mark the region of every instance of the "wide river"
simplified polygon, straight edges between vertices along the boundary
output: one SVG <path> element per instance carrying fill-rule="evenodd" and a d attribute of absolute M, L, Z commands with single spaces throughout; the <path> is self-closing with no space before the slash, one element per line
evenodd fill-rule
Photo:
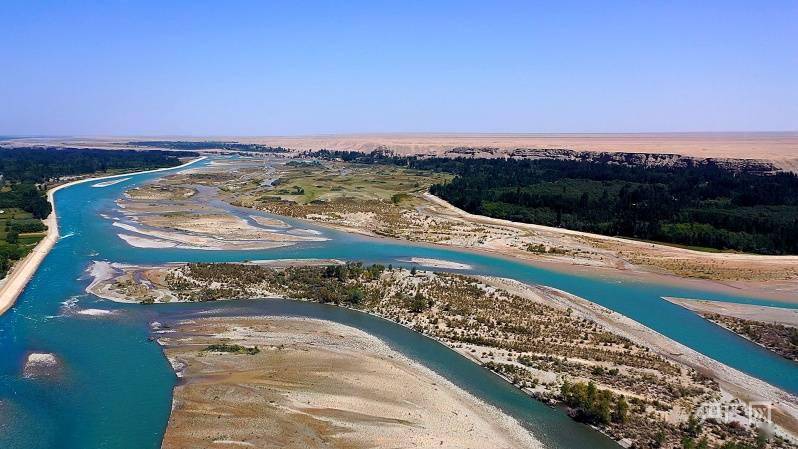
<path fill-rule="evenodd" d="M 169 171 L 131 176 L 128 180 L 105 187 L 92 187 L 93 182 L 75 185 L 55 193 L 61 237 L 19 299 L 15 307 L 0 318 L 0 449 L 56 448 L 61 449 L 150 449 L 159 447 L 170 411 L 172 389 L 177 379 L 156 343 L 148 341 L 152 321 L 169 321 L 183 317 L 245 314 L 306 316 L 327 319 L 360 328 L 386 341 L 390 346 L 434 370 L 480 398 L 516 418 L 550 448 L 617 448 L 614 442 L 587 427 L 571 421 L 563 412 L 538 403 L 486 370 L 432 340 L 397 325 L 365 314 L 321 304 L 271 300 L 145 306 L 116 304 L 86 294 L 86 270 L 93 259 L 148 264 L 181 261 L 232 261 L 287 258 L 333 258 L 402 265 L 400 260 L 415 257 L 443 259 L 472 265 L 472 273 L 496 275 L 557 287 L 616 310 L 707 355 L 794 393 L 798 393 L 798 366 L 663 300 L 662 296 L 716 299 L 763 304 L 771 303 L 757 298 L 737 297 L 673 286 L 570 274 L 538 268 L 521 262 L 467 252 L 350 235 L 318 228 L 330 241 L 265 251 L 216 251 L 132 248 L 118 238 L 111 221 L 100 215 L 114 215 L 115 201 L 129 187 L 166 175 Z M 56 377 L 34 379 L 21 376 L 25 357 L 30 351 L 55 353 L 64 366 Z M 111 315 L 95 316 L 77 313 L 90 308 L 112 311 Z M 291 222 L 303 228 L 314 228 L 306 224 Z"/>

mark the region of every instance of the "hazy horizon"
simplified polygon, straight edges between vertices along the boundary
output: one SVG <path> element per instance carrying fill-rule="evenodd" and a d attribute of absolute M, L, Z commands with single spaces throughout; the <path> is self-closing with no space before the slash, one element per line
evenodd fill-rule
<path fill-rule="evenodd" d="M 659 5 L 626 1 L 602 6 L 576 1 L 544 6 L 515 1 L 488 5 L 478 2 L 438 2 L 434 4 L 394 4 L 313 2 L 301 5 L 250 2 L 36 2 L 12 1 L 4 4 L 5 31 L 0 37 L 0 48 L 8 65 L 0 74 L 0 135 L 44 136 L 302 136 L 364 134 L 662 134 L 666 133 L 793 132 L 798 130 L 798 20 L 798 2 L 677 2 Z"/>
<path fill-rule="evenodd" d="M 370 137 L 393 136 L 422 137 L 427 136 L 434 137 L 457 136 L 505 136 L 509 137 L 518 136 L 542 137 L 557 136 L 714 136 L 791 136 L 798 136 L 798 129 L 792 130 L 746 130 L 724 131 L 644 131 L 626 132 L 622 131 L 592 132 L 504 132 L 454 131 L 389 131 L 325 133 L 267 134 L 176 134 L 172 133 L 154 134 L 22 134 L 4 133 L 0 134 L 1 139 L 111 139 L 142 138 L 150 139 L 165 138 L 213 139 L 224 138 L 242 138 L 246 139 L 269 138 L 298 138 L 359 136 Z"/>

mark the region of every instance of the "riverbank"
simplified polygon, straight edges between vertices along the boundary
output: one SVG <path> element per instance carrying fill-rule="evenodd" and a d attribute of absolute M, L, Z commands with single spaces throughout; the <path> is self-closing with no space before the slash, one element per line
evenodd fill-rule
<path fill-rule="evenodd" d="M 263 448 L 300 447 L 315 448 L 436 447 L 443 443 L 448 447 L 513 448 L 538 448 L 543 447 L 527 430 L 498 410 L 483 403 L 437 374 L 392 350 L 382 341 L 362 331 L 328 321 L 294 318 L 258 317 L 207 318 L 180 323 L 160 334 L 158 340 L 182 381 L 174 390 L 173 409 L 163 442 L 162 448 L 215 448 L 230 444 Z"/>
<path fill-rule="evenodd" d="M 277 182 L 264 183 L 266 175 L 259 170 L 262 160 L 241 162 L 239 173 L 227 173 L 226 177 L 205 181 L 219 189 L 215 196 L 231 204 L 304 220 L 340 231 L 376 237 L 390 238 L 421 245 L 432 245 L 505 257 L 542 267 L 565 272 L 623 278 L 645 277 L 646 281 L 681 285 L 731 294 L 755 296 L 776 301 L 798 303 L 798 256 L 766 256 L 735 253 L 705 252 L 679 247 L 497 219 L 470 214 L 426 192 L 429 184 L 441 181 L 430 174 L 417 171 L 402 171 L 394 167 L 349 164 L 337 161 L 314 162 L 300 161 L 271 161 L 274 169 L 268 173 L 269 180 L 277 176 Z M 400 178 L 400 182 L 386 180 L 387 173 Z"/>
<path fill-rule="evenodd" d="M 724 409 L 729 421 L 712 422 L 711 427 L 717 441 L 752 438 L 750 434 L 735 437 L 729 422 L 749 422 L 741 404 L 763 400 L 771 404 L 782 436 L 797 434 L 798 398 L 702 355 L 630 319 L 582 299 L 544 287 L 533 287 L 506 279 L 466 276 L 351 264 L 329 268 L 293 266 L 284 270 L 236 264 L 189 264 L 150 268 L 147 274 L 137 270 L 125 270 L 91 287 L 90 292 L 117 301 L 135 301 L 137 292 L 146 290 L 148 296 L 138 302 L 154 302 L 156 297 L 168 297 L 168 302 L 182 302 L 273 297 L 309 300 L 339 304 L 382 317 L 438 340 L 476 363 L 488 367 L 529 394 L 546 402 L 568 401 L 561 394 L 565 384 L 586 385 L 592 382 L 611 407 L 621 410 L 591 422 L 616 439 L 642 443 L 658 438 L 679 443 L 684 435 L 682 429 L 691 414 L 705 416 L 705 410 Z"/>
<path fill-rule="evenodd" d="M 53 210 L 43 222 L 47 227 L 47 234 L 25 258 L 15 264 L 3 280 L 0 286 L 0 316 L 12 307 L 42 262 L 58 240 L 59 235 L 56 206 L 54 198 L 56 191 L 78 184 L 120 178 L 128 176 L 183 168 L 205 159 L 207 157 L 199 157 L 176 167 L 170 167 L 123 174 L 88 178 L 74 181 L 54 187 L 47 192 L 47 198 Z"/>
<path fill-rule="evenodd" d="M 745 320 L 757 321 L 765 323 L 771 323 L 794 327 L 798 327 L 798 309 L 791 309 L 750 304 L 733 303 L 722 301 L 701 300 L 682 298 L 665 297 L 664 299 L 668 301 L 681 306 L 699 314 L 717 314 L 724 315 Z"/>
<path fill-rule="evenodd" d="M 635 283 L 648 283 L 682 287 L 729 295 L 746 296 L 788 304 L 798 304 L 798 282 L 794 280 L 743 281 L 724 281 L 681 276 L 661 271 L 653 271 L 641 266 L 626 265 L 620 266 L 599 265 L 565 257 L 540 257 L 506 248 L 494 248 L 467 246 L 459 246 L 421 241 L 411 241 L 379 235 L 362 228 L 332 224 L 311 219 L 292 217 L 320 227 L 370 237 L 395 240 L 410 245 L 422 247 L 450 249 L 480 255 L 485 255 L 571 275 L 617 280 Z M 435 268 L 433 265 L 418 264 Z M 782 256 L 762 256 L 766 257 L 784 257 Z"/>
<path fill-rule="evenodd" d="M 53 211 L 43 221 L 47 229 L 45 237 L 21 260 L 16 262 L 9 271 L 0 286 L 0 316 L 11 308 L 46 256 L 58 240 L 57 220 L 54 206 L 53 195 L 57 188 L 48 191 L 47 196 L 48 200 L 53 208 Z"/>
<path fill-rule="evenodd" d="M 469 213 L 430 193 L 424 193 L 422 197 L 443 209 L 442 214 L 449 214 L 476 223 L 512 227 L 546 235 L 560 235 L 586 241 L 595 247 L 617 253 L 626 263 L 599 264 L 576 260 L 575 254 L 559 254 L 555 251 L 543 249 L 537 252 L 545 262 L 562 267 L 572 266 L 576 271 L 586 268 L 648 276 L 652 279 L 660 278 L 660 282 L 677 281 L 681 278 L 685 284 L 702 284 L 716 290 L 764 296 L 781 301 L 798 303 L 798 256 L 775 256 L 735 253 L 710 253 L 651 242 L 647 242 L 565 229 L 493 218 Z M 529 250 L 520 250 L 498 241 L 491 245 L 486 245 L 486 250 L 530 260 Z M 565 249 L 572 245 L 567 242 L 560 241 Z"/>
<path fill-rule="evenodd" d="M 665 299 L 698 314 L 705 319 L 716 324 L 790 360 L 798 361 L 798 309 L 791 309 L 716 301 L 694 300 L 666 297 Z"/>
<path fill-rule="evenodd" d="M 510 279 L 482 277 L 486 283 L 518 293 L 531 300 L 541 292 L 546 301 L 562 309 L 569 309 L 591 321 L 598 323 L 616 335 L 620 335 L 648 348 L 663 357 L 692 368 L 700 373 L 717 381 L 720 385 L 721 389 L 746 404 L 753 403 L 766 403 L 772 406 L 774 422 L 781 426 L 798 442 L 798 398 L 782 390 L 704 355 L 653 330 L 623 315 L 579 297 L 560 290 L 542 286 L 531 286 Z"/>

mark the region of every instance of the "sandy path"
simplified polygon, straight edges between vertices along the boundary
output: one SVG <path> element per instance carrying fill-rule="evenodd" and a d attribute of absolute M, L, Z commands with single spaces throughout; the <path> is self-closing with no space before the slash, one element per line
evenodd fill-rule
<path fill-rule="evenodd" d="M 170 167 L 116 175 L 83 179 L 67 183 L 48 190 L 47 198 L 52 207 L 52 211 L 47 218 L 43 220 L 48 229 L 47 234 L 26 257 L 15 264 L 4 280 L 0 288 L 0 316 L 12 307 L 46 256 L 58 240 L 59 234 L 56 207 L 54 196 L 57 191 L 78 184 L 127 177 L 140 174 L 158 172 L 186 167 L 206 158 L 201 157 L 176 167 Z"/>

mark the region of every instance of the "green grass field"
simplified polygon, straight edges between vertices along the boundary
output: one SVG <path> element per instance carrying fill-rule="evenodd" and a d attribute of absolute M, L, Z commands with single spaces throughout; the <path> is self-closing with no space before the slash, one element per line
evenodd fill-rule
<path fill-rule="evenodd" d="M 10 221 L 14 221 L 29 220 L 33 219 L 32 214 L 17 208 L 11 208 L 7 209 L 3 209 L 0 215 L 0 240 L 5 240 L 7 232 L 6 231 L 7 225 Z"/>
<path fill-rule="evenodd" d="M 19 232 L 16 236 L 16 240 L 10 235 L 9 228 L 12 225 L 25 227 L 26 226 L 41 227 L 41 221 L 35 218 L 28 212 L 15 208 L 3 209 L 0 215 L 0 254 L 3 260 L 2 266 L 3 270 L 7 270 L 9 266 L 9 260 L 15 260 L 23 258 L 46 236 L 46 232 L 41 231 L 31 232 Z"/>
<path fill-rule="evenodd" d="M 310 203 L 317 200 L 330 201 L 339 199 L 396 201 L 411 198 L 408 194 L 424 191 L 432 184 L 450 179 L 451 175 L 402 168 L 371 165 L 337 164 L 328 164 L 315 166 L 287 166 L 281 170 L 281 176 L 270 196 L 302 204 Z"/>

